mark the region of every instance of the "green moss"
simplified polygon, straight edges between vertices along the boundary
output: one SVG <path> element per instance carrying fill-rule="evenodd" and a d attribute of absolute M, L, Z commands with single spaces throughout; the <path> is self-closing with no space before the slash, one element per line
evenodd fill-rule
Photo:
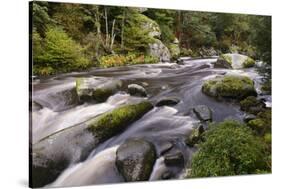
<path fill-rule="evenodd" d="M 257 116 L 257 118 L 252 120 L 247 123 L 247 125 L 257 132 L 257 133 L 262 136 L 265 134 L 263 133 L 270 132 L 271 130 L 271 109 L 267 109 L 264 111 L 260 112 Z"/>
<path fill-rule="evenodd" d="M 168 46 L 168 47 L 171 54 L 171 56 L 173 59 L 177 59 L 180 55 L 180 49 L 178 44 L 175 44 L 173 43 Z"/>
<path fill-rule="evenodd" d="M 245 76 L 226 76 L 222 78 L 217 78 L 205 82 L 202 87 L 202 91 L 209 96 L 218 97 L 234 98 L 239 99 L 252 95 L 256 96 L 256 92 L 255 90 L 253 81 L 249 78 Z"/>
<path fill-rule="evenodd" d="M 254 66 L 255 64 L 255 62 L 252 58 L 248 57 L 247 58 L 244 62 L 243 65 L 244 68 L 249 68 Z"/>
<path fill-rule="evenodd" d="M 271 133 L 266 133 L 264 136 L 264 140 L 267 144 L 271 145 L 272 137 Z"/>
<path fill-rule="evenodd" d="M 240 106 L 241 110 L 248 112 L 248 113 L 255 114 L 255 115 L 262 111 L 263 111 L 263 110 L 265 106 L 266 105 L 255 97 L 254 96 L 250 96 L 244 99 L 245 100 L 240 101 Z"/>
<path fill-rule="evenodd" d="M 262 91 L 267 93 L 270 94 L 271 94 L 272 86 L 272 84 L 271 79 L 269 79 L 265 81 L 262 85 L 261 89 Z"/>
<path fill-rule="evenodd" d="M 113 93 L 115 92 L 110 89 L 97 88 L 94 92 L 93 98 L 97 101 L 99 102 L 103 102 L 107 100 L 107 98 L 113 94 L 115 94 Z"/>
<path fill-rule="evenodd" d="M 147 101 L 145 101 L 138 104 L 128 105 L 115 109 L 111 112 L 107 113 L 103 115 L 97 120 L 90 121 L 88 126 L 88 130 L 95 136 L 96 136 L 99 141 L 103 141 L 113 136 L 118 133 L 124 129 L 133 122 L 137 120 L 142 117 L 145 113 L 152 109 L 153 107 L 151 103 Z"/>
<path fill-rule="evenodd" d="M 218 58 L 224 60 L 225 61 L 229 64 L 231 65 L 232 63 L 232 57 L 226 54 L 223 54 Z"/>
<path fill-rule="evenodd" d="M 267 170 L 270 168 L 267 166 L 266 159 L 265 146 L 260 138 L 256 137 L 250 129 L 244 125 L 238 122 L 229 120 L 217 124 L 211 125 L 207 131 L 203 134 L 204 140 L 199 146 L 199 150 L 194 154 L 191 165 L 193 177 L 225 176 L 233 175 L 252 174 L 256 173 L 256 170 Z"/>

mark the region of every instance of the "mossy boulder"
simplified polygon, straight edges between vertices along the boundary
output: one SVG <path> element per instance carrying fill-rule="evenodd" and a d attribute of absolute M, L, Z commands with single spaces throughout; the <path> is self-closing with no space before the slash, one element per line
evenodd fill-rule
<path fill-rule="evenodd" d="M 108 97 L 112 95 L 118 91 L 122 85 L 121 81 L 117 79 L 107 78 L 97 77 L 94 77 L 90 78 L 77 78 L 76 81 L 76 91 L 80 101 L 84 102 L 85 101 L 90 101 L 94 100 L 98 102 L 102 102 L 106 101 Z"/>
<path fill-rule="evenodd" d="M 248 113 L 257 115 L 258 113 L 263 111 L 266 106 L 264 102 L 262 100 L 258 100 L 257 98 L 253 96 L 250 96 L 246 98 L 241 101 L 240 102 L 240 106 L 241 110 L 246 111 Z"/>
<path fill-rule="evenodd" d="M 207 81 L 203 84 L 202 88 L 202 92 L 209 96 L 219 98 L 227 98 L 238 99 L 242 99 L 249 96 L 256 96 L 257 94 L 256 89 L 255 91 L 254 83 L 249 77 L 243 76 L 233 76 L 225 75 L 227 76 L 218 77 Z"/>
<path fill-rule="evenodd" d="M 214 67 L 217 68 L 226 68 L 231 69 L 232 67 L 232 57 L 230 55 L 226 54 L 222 54 L 217 60 L 214 64 Z"/>
<path fill-rule="evenodd" d="M 271 109 L 267 109 L 263 111 L 259 113 L 258 112 L 256 119 L 251 120 L 246 124 L 260 135 L 262 136 L 267 132 L 271 132 L 272 117 L 271 116 Z"/>
<path fill-rule="evenodd" d="M 162 41 L 158 39 L 154 39 L 154 42 L 149 44 L 148 53 L 149 55 L 159 58 L 160 61 L 163 62 L 169 62 L 171 57 L 171 55 L 169 49 L 164 45 Z"/>
<path fill-rule="evenodd" d="M 185 141 L 186 145 L 190 146 L 192 147 L 200 142 L 202 138 L 202 135 L 205 130 L 203 125 L 198 125 L 192 130 L 191 134 L 188 135 Z"/>
<path fill-rule="evenodd" d="M 142 117 L 142 116 L 153 108 L 153 106 L 150 102 L 146 101 L 144 101 L 137 104 L 126 105 L 115 109 L 113 111 L 106 113 L 102 115 L 96 119 L 96 118 L 87 122 L 87 128 L 95 137 L 100 142 L 105 140 L 119 133 L 132 123 Z"/>
<path fill-rule="evenodd" d="M 118 170 L 127 182 L 136 181 L 144 181 L 148 180 L 152 171 L 156 158 L 156 153 L 155 148 L 153 144 L 147 141 L 140 139 L 130 139 L 121 144 L 120 146 L 117 150 L 116 155 L 116 165 Z"/>
<path fill-rule="evenodd" d="M 249 68 L 254 66 L 255 64 L 255 60 L 251 59 L 253 58 L 248 57 L 247 58 L 243 63 L 243 67 L 245 68 Z"/>
<path fill-rule="evenodd" d="M 135 96 L 146 97 L 147 95 L 147 93 L 144 87 L 141 86 L 136 84 L 131 84 L 129 85 L 128 86 L 128 91 L 130 95 Z"/>

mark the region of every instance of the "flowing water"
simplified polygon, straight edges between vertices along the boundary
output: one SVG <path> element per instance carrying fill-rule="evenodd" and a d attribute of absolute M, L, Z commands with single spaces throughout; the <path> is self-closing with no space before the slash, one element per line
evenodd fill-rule
<path fill-rule="evenodd" d="M 207 105 L 213 112 L 213 121 L 221 121 L 227 118 L 242 120 L 244 113 L 240 111 L 237 103 L 218 101 L 201 93 L 201 88 L 203 81 L 220 75 L 231 74 L 247 75 L 253 79 L 258 92 L 261 93 L 260 88 L 260 84 L 263 78 L 257 72 L 254 68 L 233 70 L 213 68 L 213 64 L 217 59 L 217 57 L 205 59 L 184 59 L 184 64 L 180 65 L 173 63 L 166 63 L 139 65 L 100 69 L 94 68 L 90 71 L 84 72 L 64 74 L 54 77 L 46 78 L 33 81 L 33 100 L 36 104 L 32 112 L 32 144 L 34 145 L 46 137 L 64 129 L 78 125 L 90 119 L 127 103 L 134 103 L 138 102 L 143 98 L 130 96 L 126 92 L 128 84 L 135 83 L 144 86 L 147 91 L 148 95 L 147 99 L 154 103 L 162 97 L 170 96 L 177 97 L 181 102 L 172 107 L 155 107 L 140 119 L 129 126 L 126 130 L 119 134 L 100 144 L 89 153 L 83 161 L 75 161 L 52 183 L 48 186 L 76 186 L 92 184 L 112 183 L 123 182 L 123 179 L 116 169 L 115 162 L 116 150 L 120 144 L 129 138 L 143 138 L 153 143 L 156 147 L 158 158 L 151 173 L 150 180 L 157 180 L 161 179 L 161 175 L 168 170 L 172 172 L 175 178 L 180 178 L 183 168 L 166 167 L 163 161 L 163 156 L 159 155 L 162 147 L 168 143 L 172 143 L 176 149 L 181 150 L 184 156 L 185 166 L 189 165 L 191 156 L 195 149 L 187 147 L 183 142 L 187 134 L 191 132 L 192 128 L 198 121 L 192 112 L 192 108 L 197 105 Z M 121 91 L 109 98 L 106 102 L 93 104 L 89 103 L 80 104 L 75 99 L 75 78 L 80 77 L 93 77 L 91 76 L 110 77 L 122 80 L 123 84 Z M 262 96 L 258 96 L 266 99 L 268 107 L 272 105 L 270 96 Z M 69 156 L 74 156 L 79 147 L 72 146 L 73 149 Z M 67 140 L 63 145 L 67 145 Z M 86 136 L 84 140 L 88 140 Z"/>

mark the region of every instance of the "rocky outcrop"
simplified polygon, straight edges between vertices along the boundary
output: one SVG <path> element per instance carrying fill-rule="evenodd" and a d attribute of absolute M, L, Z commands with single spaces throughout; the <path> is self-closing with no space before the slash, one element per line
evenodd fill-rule
<path fill-rule="evenodd" d="M 148 101 L 144 101 L 137 104 L 133 104 L 124 106 L 117 108 L 110 112 L 106 113 L 102 115 L 96 119 L 90 120 L 86 123 L 87 125 L 88 131 L 90 131 L 95 137 L 100 142 L 105 140 L 111 137 L 125 129 L 128 126 L 132 123 L 140 118 L 146 113 L 153 108 L 152 104 Z"/>
<path fill-rule="evenodd" d="M 98 102 L 102 102 L 106 101 L 108 97 L 112 95 L 118 91 L 122 85 L 121 81 L 116 79 L 99 77 L 92 77 L 90 78 L 77 78 L 76 81 L 76 91 L 80 101 L 84 102 L 85 101 L 90 101 L 94 100 Z"/>
<path fill-rule="evenodd" d="M 135 96 L 146 97 L 147 95 L 147 93 L 144 87 L 141 86 L 136 84 L 131 84 L 129 85 L 128 86 L 128 91 L 130 95 Z"/>
<path fill-rule="evenodd" d="M 173 106 L 179 103 L 180 101 L 178 98 L 174 97 L 163 97 L 165 98 L 161 98 L 158 102 L 157 100 L 156 106 Z"/>
<path fill-rule="evenodd" d="M 194 106 L 193 111 L 199 120 L 204 122 L 207 121 L 212 121 L 212 113 L 211 109 L 208 106 L 204 105 L 199 105 L 195 107 Z"/>
<path fill-rule="evenodd" d="M 116 165 L 118 170 L 127 182 L 134 181 L 144 181 L 149 179 L 151 173 L 156 159 L 156 155 L 155 148 L 152 143 L 149 142 L 141 139 L 130 139 L 126 141 L 117 149 L 116 156 Z"/>
<path fill-rule="evenodd" d="M 255 96 L 258 94 L 257 93 L 254 86 L 254 82 L 249 78 L 245 76 L 234 76 L 226 75 L 224 76 L 220 76 L 210 80 L 204 82 L 203 86 L 202 87 L 202 92 L 209 96 L 219 98 L 227 98 L 238 99 L 242 99 L 249 96 Z"/>
<path fill-rule="evenodd" d="M 155 38 L 154 43 L 149 44 L 148 54 L 154 56 L 154 57 L 158 57 L 161 62 L 169 62 L 171 57 L 169 49 L 158 39 L 156 39 Z"/>

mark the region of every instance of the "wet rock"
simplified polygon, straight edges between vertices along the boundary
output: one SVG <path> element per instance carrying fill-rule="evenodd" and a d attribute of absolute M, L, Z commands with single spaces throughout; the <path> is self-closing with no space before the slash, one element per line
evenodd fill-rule
<path fill-rule="evenodd" d="M 95 142 L 91 134 L 85 131 L 83 125 L 79 125 L 74 127 L 68 128 L 56 133 L 49 136 L 32 145 L 32 187 L 42 187 L 54 181 L 70 164 L 79 162 L 85 160 L 95 146 Z"/>
<path fill-rule="evenodd" d="M 219 98 L 224 98 L 241 99 L 245 98 L 249 96 L 256 96 L 257 94 L 256 89 L 255 91 L 254 83 L 249 77 L 243 76 L 234 75 L 230 76 L 231 75 L 227 75 L 223 76 L 217 77 L 216 78 L 205 81 L 202 87 L 202 92 L 209 96 Z"/>
<path fill-rule="evenodd" d="M 161 177 L 161 179 L 166 180 L 170 179 L 174 176 L 172 172 L 168 171 L 167 171 L 163 173 Z"/>
<path fill-rule="evenodd" d="M 116 165 L 118 170 L 127 182 L 134 181 L 143 181 L 148 180 L 152 171 L 154 163 L 155 163 L 156 157 L 155 147 L 150 142 L 140 139 L 130 139 L 126 141 L 117 149 L 116 156 Z"/>
<path fill-rule="evenodd" d="M 95 137 L 100 142 L 105 140 L 113 136 L 122 131 L 128 126 L 135 121 L 141 118 L 142 116 L 153 108 L 153 106 L 150 102 L 146 101 L 144 101 L 137 104 L 133 104 L 124 106 L 117 108 L 110 112 L 104 114 L 98 117 L 91 120 L 87 121 L 87 125 L 88 131 L 90 131 Z"/>
<path fill-rule="evenodd" d="M 43 108 L 42 105 L 41 105 L 38 103 L 34 101 L 32 101 L 32 111 L 38 111 Z"/>
<path fill-rule="evenodd" d="M 144 87 L 141 86 L 136 84 L 131 84 L 129 85 L 128 86 L 128 91 L 130 95 L 135 96 L 146 97 L 147 95 L 147 93 Z"/>
<path fill-rule="evenodd" d="M 179 58 L 180 59 L 177 59 L 176 63 L 180 65 L 184 65 L 184 60 Z"/>
<path fill-rule="evenodd" d="M 83 102 L 85 101 L 89 101 L 94 100 L 98 102 L 102 102 L 106 101 L 108 97 L 112 95 L 118 91 L 122 85 L 122 83 L 120 80 L 109 78 L 95 77 L 91 77 L 93 78 L 77 78 L 76 81 L 76 89 L 79 100 Z"/>
<path fill-rule="evenodd" d="M 41 158 L 40 159 L 45 161 L 37 162 L 32 161 L 32 171 L 31 180 L 30 184 L 32 188 L 37 188 L 42 187 L 54 181 L 60 174 L 68 165 L 68 164 L 67 160 L 54 161 L 51 159 L 45 159 Z M 33 160 L 37 158 L 33 156 Z"/>
<path fill-rule="evenodd" d="M 245 116 L 243 120 L 246 122 L 248 122 L 256 118 L 256 116 L 252 114 L 249 114 Z"/>
<path fill-rule="evenodd" d="M 161 99 L 156 103 L 156 106 L 173 106 L 179 103 L 180 101 L 178 98 L 174 97 L 165 97 Z"/>
<path fill-rule="evenodd" d="M 173 148 L 173 144 L 170 142 L 166 142 L 162 144 L 161 144 L 159 148 L 160 148 L 159 151 L 160 155 L 163 155 L 164 154 Z"/>
<path fill-rule="evenodd" d="M 184 157 L 181 151 L 177 150 L 173 152 L 170 152 L 164 155 L 164 163 L 168 166 L 182 166 L 184 163 Z"/>
<path fill-rule="evenodd" d="M 191 133 L 186 139 L 185 141 L 186 145 L 187 145 L 192 147 L 199 142 L 200 142 L 202 133 L 205 131 L 204 126 L 200 124 L 200 125 L 194 128 Z"/>
<path fill-rule="evenodd" d="M 263 111 L 266 107 L 265 103 L 261 100 L 259 100 L 255 97 L 254 96 L 250 96 L 246 98 L 241 101 L 240 102 L 240 106 L 241 110 L 248 112 L 248 113 L 257 115 L 258 113 Z"/>
<path fill-rule="evenodd" d="M 195 107 L 194 106 L 193 111 L 199 120 L 204 121 L 212 121 L 212 112 L 210 108 L 208 106 L 204 105 L 199 105 Z"/>

